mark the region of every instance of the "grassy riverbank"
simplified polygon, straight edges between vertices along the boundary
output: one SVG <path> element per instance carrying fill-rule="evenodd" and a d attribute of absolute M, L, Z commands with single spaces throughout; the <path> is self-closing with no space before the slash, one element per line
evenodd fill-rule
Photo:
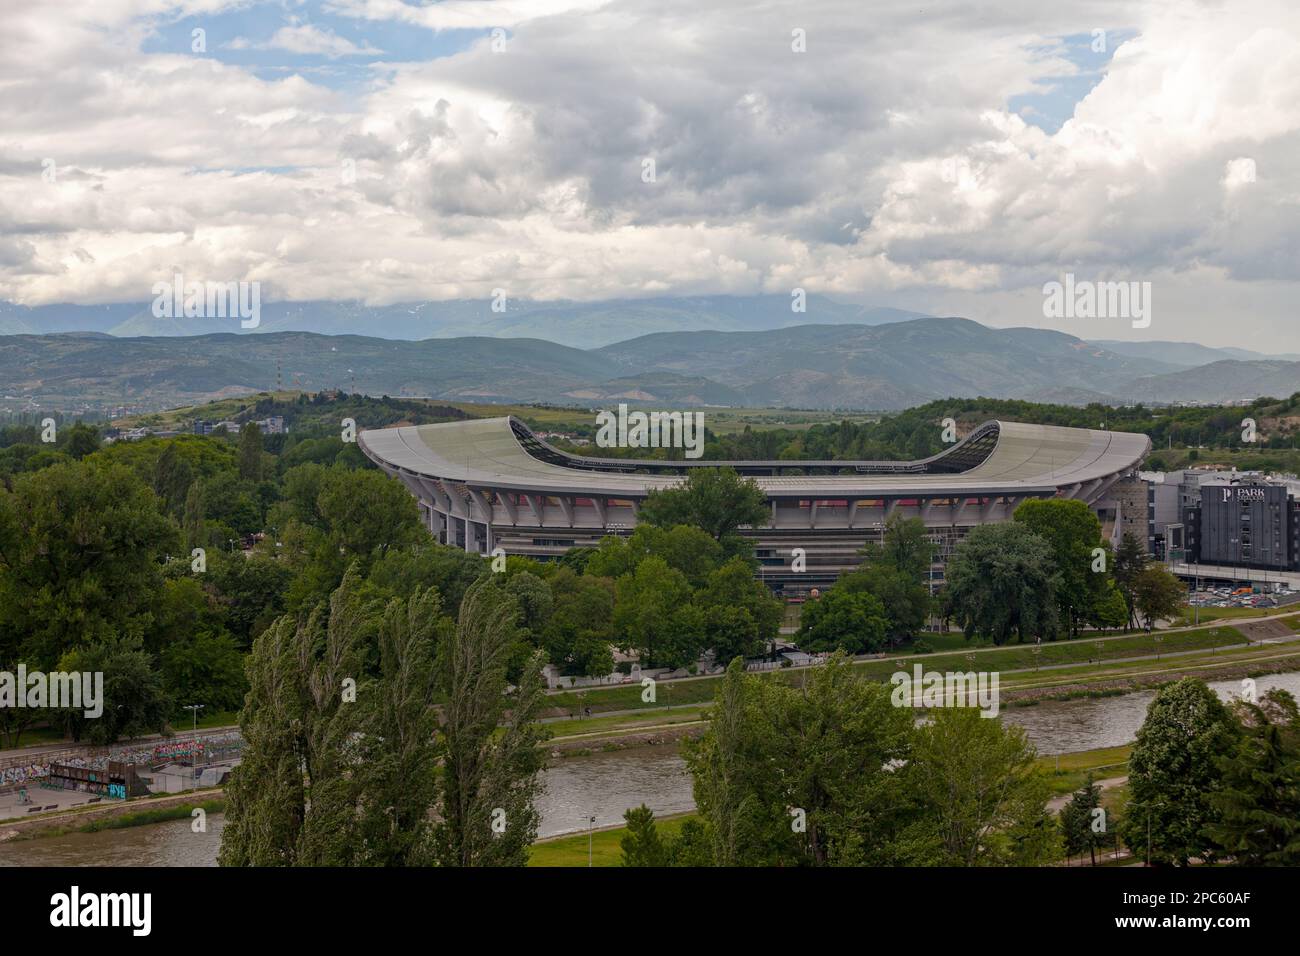
<path fill-rule="evenodd" d="M 1186 664 L 1218 667 L 1237 659 L 1284 654 L 1287 645 L 1246 645 L 1250 639 L 1239 628 L 1224 624 L 1214 624 L 1190 630 L 1056 641 L 1040 645 L 974 646 L 964 650 L 921 654 L 903 652 L 855 663 L 854 667 L 871 679 L 885 681 L 894 673 L 920 664 L 928 671 L 999 671 L 1004 689 L 1084 683 L 1109 680 L 1130 673 L 1146 676 L 1163 671 L 1186 670 Z M 596 724 L 601 713 L 612 711 L 669 712 L 664 708 L 711 704 L 721 677 L 704 677 L 658 683 L 654 702 L 643 701 L 640 683 L 552 694 L 547 703 L 559 711 L 577 714 L 590 707 L 593 718 L 555 723 L 555 732 L 569 734 L 600 730 L 617 730 L 626 725 L 618 722 L 644 719 L 622 715 L 612 723 Z M 798 680 L 802 670 L 780 670 L 766 673 L 773 679 Z M 1284 626 L 1294 634 L 1300 614 L 1281 619 Z"/>
<path fill-rule="evenodd" d="M 89 833 L 151 825 L 178 819 L 192 818 L 194 809 L 201 809 L 207 814 L 224 813 L 226 806 L 224 790 L 209 789 L 188 795 L 164 794 L 124 804 L 104 804 L 78 807 L 34 818 L 16 818 L 0 823 L 0 830 L 9 830 L 8 839 L 27 840 L 78 833 Z"/>
<path fill-rule="evenodd" d="M 167 807 L 146 809 L 124 815 L 91 821 L 81 826 L 71 829 L 75 832 L 91 833 L 106 830 L 121 829 L 160 823 L 176 819 L 187 819 L 192 817 L 194 809 L 201 809 L 207 814 L 224 813 L 226 806 L 226 799 L 222 798 L 192 803 L 185 803 Z"/>

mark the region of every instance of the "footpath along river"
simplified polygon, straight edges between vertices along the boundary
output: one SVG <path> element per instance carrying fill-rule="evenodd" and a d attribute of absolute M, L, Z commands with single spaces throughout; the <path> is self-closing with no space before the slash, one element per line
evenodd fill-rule
<path fill-rule="evenodd" d="M 692 809 L 691 779 L 675 746 L 652 746 L 555 760 L 545 772 L 546 791 L 539 803 L 542 837 L 584 830 L 593 815 L 597 827 L 620 824 L 625 810 L 644 803 L 660 815 Z M 223 820 L 220 815 L 210 815 L 206 833 L 193 833 L 188 819 L 88 834 L 80 833 L 0 844 L 0 866 L 215 866 Z M 1143 691 L 1114 697 L 1044 702 L 1034 706 L 1003 709 L 1002 719 L 1022 727 L 1041 755 L 1051 755 L 1120 745 L 1133 741 L 1155 692 Z M 1257 678 L 1259 693 L 1279 686 L 1300 697 L 1300 673 L 1293 672 Z M 1227 681 L 1210 684 L 1223 697 L 1240 692 L 1239 682 Z"/>

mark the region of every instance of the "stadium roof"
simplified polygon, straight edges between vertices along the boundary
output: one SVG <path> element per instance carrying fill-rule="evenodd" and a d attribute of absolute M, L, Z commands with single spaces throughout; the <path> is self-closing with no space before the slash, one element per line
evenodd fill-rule
<path fill-rule="evenodd" d="M 1141 434 L 996 421 L 986 422 L 952 447 L 931 458 L 911 462 L 799 461 L 753 462 L 685 461 L 633 461 L 571 455 L 545 443 L 514 416 L 363 431 L 359 437 L 363 451 L 388 470 L 448 480 L 488 489 L 639 498 L 651 490 L 675 486 L 687 468 L 729 465 L 748 475 L 772 497 L 819 498 L 958 494 L 1043 493 L 1101 480 L 1136 467 L 1150 449 L 1150 439 Z M 796 475 L 778 473 L 791 468 L 808 472 Z"/>

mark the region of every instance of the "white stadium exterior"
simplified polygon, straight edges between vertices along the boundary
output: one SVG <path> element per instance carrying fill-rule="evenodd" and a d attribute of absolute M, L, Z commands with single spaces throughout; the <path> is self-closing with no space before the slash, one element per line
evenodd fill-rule
<path fill-rule="evenodd" d="M 513 417 L 362 431 L 358 440 L 362 451 L 389 475 L 402 481 L 419 502 L 424 522 L 442 543 L 485 555 L 498 548 L 509 554 L 551 558 L 575 547 L 594 546 L 605 535 L 626 533 L 636 525 L 639 506 L 651 491 L 676 486 L 690 468 L 727 465 L 754 480 L 767 496 L 771 518 L 761 526 L 741 530 L 754 541 L 766 583 L 790 594 L 831 583 L 842 569 L 856 565 L 863 544 L 879 538 L 885 522 L 895 514 L 921 518 L 939 549 L 936 574 L 954 543 L 975 525 L 1009 520 L 1014 509 L 1027 498 L 1066 498 L 1082 500 L 1099 513 L 1110 537 L 1117 537 L 1119 504 L 1115 486 L 1132 477 L 1151 446 L 1146 435 L 1009 422 L 989 421 L 937 456 L 913 462 L 825 461 L 675 461 L 608 459 L 571 455 L 546 443 Z M 791 568 L 792 549 L 804 548 L 807 569 L 801 574 Z"/>

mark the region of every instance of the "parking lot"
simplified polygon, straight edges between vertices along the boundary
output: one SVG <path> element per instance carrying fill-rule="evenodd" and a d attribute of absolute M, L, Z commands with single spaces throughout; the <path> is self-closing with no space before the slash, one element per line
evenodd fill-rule
<path fill-rule="evenodd" d="M 1287 586 L 1275 585 L 1257 586 L 1253 588 L 1248 586 L 1208 588 L 1191 593 L 1187 602 L 1189 607 L 1238 608 L 1271 608 L 1300 601 L 1300 594 Z"/>

